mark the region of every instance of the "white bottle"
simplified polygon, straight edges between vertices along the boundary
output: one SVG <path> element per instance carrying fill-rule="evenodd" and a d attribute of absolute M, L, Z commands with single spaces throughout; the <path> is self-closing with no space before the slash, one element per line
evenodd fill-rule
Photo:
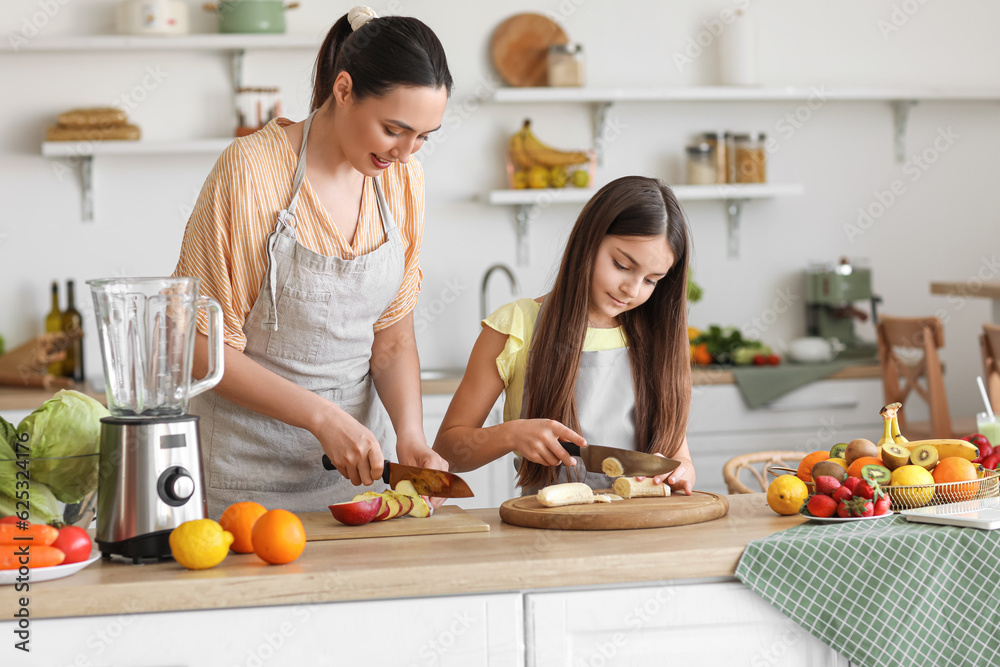
<path fill-rule="evenodd" d="M 741 10 L 737 10 L 733 21 L 727 25 L 717 40 L 720 72 L 720 82 L 724 85 L 754 85 L 758 83 L 757 73 L 755 27 L 753 19 Z"/>

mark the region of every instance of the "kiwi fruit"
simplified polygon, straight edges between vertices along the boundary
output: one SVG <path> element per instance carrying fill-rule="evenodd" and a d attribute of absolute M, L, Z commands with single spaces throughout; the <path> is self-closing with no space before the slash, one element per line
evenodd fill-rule
<path fill-rule="evenodd" d="M 893 444 L 884 444 L 880 450 L 880 457 L 887 468 L 891 471 L 910 463 L 911 451 L 901 445 Z"/>
<path fill-rule="evenodd" d="M 829 461 L 821 461 L 813 465 L 811 472 L 812 479 L 815 480 L 820 476 L 829 476 L 834 478 L 839 481 L 842 481 L 846 478 L 847 472 L 842 466 L 835 462 Z"/>
<path fill-rule="evenodd" d="M 862 467 L 861 471 L 862 479 L 871 480 L 882 485 L 889 485 L 891 480 L 891 472 L 887 467 L 876 464 L 869 464 Z"/>
<path fill-rule="evenodd" d="M 831 448 L 830 453 L 830 458 L 846 458 L 845 455 L 848 443 L 837 443 Z"/>
<path fill-rule="evenodd" d="M 878 458 L 878 448 L 872 441 L 862 438 L 851 440 L 847 446 L 844 457 L 849 465 L 859 458 L 871 456 L 869 457 Z"/>
<path fill-rule="evenodd" d="M 934 468 L 938 462 L 938 450 L 932 445 L 920 445 L 910 451 L 910 462 L 914 465 L 930 470 Z"/>

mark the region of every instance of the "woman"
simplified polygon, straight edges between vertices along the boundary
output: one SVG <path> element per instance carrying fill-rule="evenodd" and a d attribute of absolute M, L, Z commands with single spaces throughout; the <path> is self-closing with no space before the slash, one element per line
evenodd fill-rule
<path fill-rule="evenodd" d="M 441 124 L 452 83 L 443 48 L 431 29 L 414 18 L 378 17 L 367 7 L 356 7 L 333 25 L 317 57 L 311 115 L 300 124 L 279 118 L 227 148 L 210 174 L 187 227 L 175 275 L 200 276 L 202 293 L 218 300 L 224 310 L 225 374 L 217 388 L 192 400 L 191 412 L 201 416 L 201 445 L 210 516 L 217 517 L 232 501 L 249 500 L 294 511 L 322 510 L 331 503 L 347 500 L 379 480 L 384 460 L 393 458 L 408 464 L 447 470 L 447 463 L 429 448 L 423 435 L 418 362 L 412 317 L 421 278 L 419 255 L 423 221 L 423 174 L 412 155 Z M 207 320 L 201 315 L 196 346 L 196 370 L 207 369 Z M 341 474 L 324 471 L 320 460 L 325 452 Z"/>

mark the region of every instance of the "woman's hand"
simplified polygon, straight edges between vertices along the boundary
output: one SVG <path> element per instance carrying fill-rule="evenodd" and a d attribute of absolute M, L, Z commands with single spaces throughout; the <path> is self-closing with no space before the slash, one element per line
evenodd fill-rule
<path fill-rule="evenodd" d="M 586 445 L 586 439 L 558 421 L 547 419 L 520 419 L 504 423 L 505 436 L 510 444 L 510 450 L 523 458 L 547 466 L 556 466 L 561 463 L 568 466 L 576 466 L 576 460 L 570 456 L 559 442 L 560 440 L 572 442 L 582 447 Z"/>
<path fill-rule="evenodd" d="M 427 446 L 426 441 L 422 434 L 412 437 L 397 434 L 397 457 L 402 464 L 445 471 L 449 470 L 449 463 L 435 451 Z M 435 510 L 439 508 L 448 499 L 440 497 L 425 497 L 425 500 L 431 503 Z"/>
<path fill-rule="evenodd" d="M 678 461 L 682 464 L 677 468 L 669 473 L 653 477 L 654 483 L 659 484 L 666 482 L 670 487 L 672 491 L 682 491 L 687 495 L 691 495 L 695 478 L 695 473 L 693 463 L 689 460 L 680 457 L 673 459 Z M 665 457 L 659 453 L 654 453 L 655 456 Z"/>
<path fill-rule="evenodd" d="M 355 485 L 371 485 L 381 474 L 384 462 L 381 446 L 370 430 L 333 403 L 329 403 L 329 409 L 317 428 L 312 431 L 314 436 L 318 439 L 324 451 L 341 474 Z"/>

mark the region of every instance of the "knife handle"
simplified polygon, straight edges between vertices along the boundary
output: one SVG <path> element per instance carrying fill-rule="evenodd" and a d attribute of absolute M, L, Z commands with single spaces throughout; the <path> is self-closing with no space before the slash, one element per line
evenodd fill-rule
<path fill-rule="evenodd" d="M 322 457 L 322 464 L 324 468 L 329 471 L 333 471 L 337 470 L 333 463 L 325 453 Z M 381 478 L 385 484 L 389 484 L 390 474 L 390 466 L 388 460 L 384 464 L 384 469 Z"/>
<path fill-rule="evenodd" d="M 559 440 L 559 444 L 562 445 L 566 452 L 570 454 L 570 456 L 579 457 L 581 456 L 581 450 L 579 446 L 574 443 Z"/>

